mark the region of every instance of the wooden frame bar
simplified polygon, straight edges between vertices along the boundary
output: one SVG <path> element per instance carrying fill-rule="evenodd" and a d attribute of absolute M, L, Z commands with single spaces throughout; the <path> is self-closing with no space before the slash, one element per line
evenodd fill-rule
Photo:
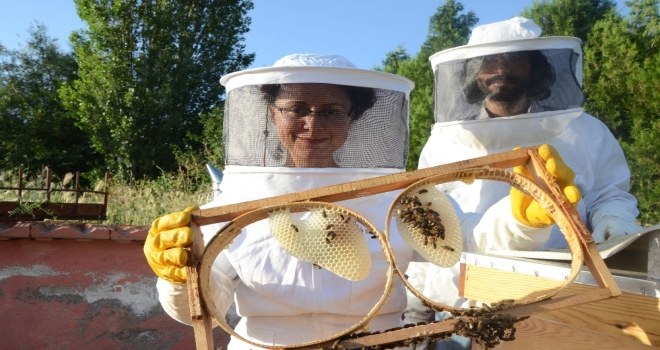
<path fill-rule="evenodd" d="M 508 168 L 525 163 L 530 159 L 526 149 L 502 153 L 434 167 L 389 175 L 363 180 L 330 186 L 257 200 L 200 210 L 192 213 L 193 221 L 200 226 L 229 221 L 252 210 L 271 205 L 284 205 L 290 203 L 302 201 L 311 201 L 334 202 L 402 189 L 424 178 L 444 174 L 449 174 L 464 170 L 487 166 L 495 168 Z"/>
<path fill-rule="evenodd" d="M 189 258 L 186 269 L 188 290 L 192 323 L 197 350 L 214 350 L 212 328 L 212 320 L 208 311 L 204 305 L 204 301 L 200 294 L 199 273 L 198 265 L 204 251 L 204 246 L 203 237 L 198 225 L 191 223 L 191 227 L 195 234 L 193 242 L 189 247 Z"/>

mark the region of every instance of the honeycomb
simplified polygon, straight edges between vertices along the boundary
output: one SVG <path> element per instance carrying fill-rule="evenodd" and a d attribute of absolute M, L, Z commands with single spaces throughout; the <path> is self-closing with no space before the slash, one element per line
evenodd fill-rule
<path fill-rule="evenodd" d="M 394 210 L 397 228 L 404 241 L 414 249 L 423 257 L 430 262 L 441 267 L 451 267 L 459 261 L 462 248 L 462 239 L 460 223 L 457 215 L 450 201 L 444 194 L 437 190 L 433 184 L 412 188 L 400 196 Z"/>
<path fill-rule="evenodd" d="M 371 267 L 371 256 L 364 233 L 355 220 L 347 211 L 330 207 L 308 208 L 310 213 L 304 220 L 299 220 L 291 216 L 289 209 L 285 208 L 269 213 L 269 227 L 273 236 L 288 253 L 297 258 L 311 263 L 318 268 L 324 268 L 347 280 L 354 281 L 364 280 L 369 274 Z"/>

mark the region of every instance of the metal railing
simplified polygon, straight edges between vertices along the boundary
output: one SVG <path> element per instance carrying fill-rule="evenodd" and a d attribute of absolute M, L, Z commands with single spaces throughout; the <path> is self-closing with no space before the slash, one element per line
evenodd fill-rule
<path fill-rule="evenodd" d="M 69 220 L 105 220 L 109 193 L 108 188 L 109 174 L 105 173 L 104 184 L 104 191 L 86 190 L 80 188 L 80 172 L 75 173 L 75 189 L 59 188 L 53 188 L 52 183 L 52 172 L 50 168 L 46 168 L 46 188 L 35 188 L 23 187 L 24 176 L 22 166 L 18 171 L 18 187 L 0 187 L 0 190 L 12 190 L 17 191 L 17 201 L 13 202 L 5 201 L 0 201 L 0 221 L 40 221 L 46 219 Z M 51 202 L 51 194 L 54 192 L 75 192 L 75 202 L 71 203 L 55 203 Z M 46 198 L 44 202 L 23 201 L 23 195 L 25 191 L 46 191 Z M 103 195 L 103 204 L 89 203 L 80 203 L 80 198 L 84 193 L 89 193 Z"/>

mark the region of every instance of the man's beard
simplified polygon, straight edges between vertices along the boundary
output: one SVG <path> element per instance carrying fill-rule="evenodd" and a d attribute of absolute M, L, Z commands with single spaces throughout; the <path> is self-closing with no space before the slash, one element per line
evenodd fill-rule
<path fill-rule="evenodd" d="M 529 87 L 529 82 L 521 82 L 521 78 L 508 74 L 502 74 L 490 78 L 485 81 L 486 86 L 481 89 L 486 95 L 486 99 L 497 102 L 515 102 L 526 93 Z M 512 84 L 512 86 L 507 86 L 491 89 L 490 85 L 497 82 L 502 82 Z"/>

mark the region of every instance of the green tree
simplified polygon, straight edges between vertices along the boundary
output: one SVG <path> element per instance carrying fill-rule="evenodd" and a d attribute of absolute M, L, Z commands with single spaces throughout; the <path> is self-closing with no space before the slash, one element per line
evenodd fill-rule
<path fill-rule="evenodd" d="M 453 47 L 464 45 L 468 42 L 471 29 L 479 20 L 472 10 L 462 14 L 464 7 L 460 2 L 453 0 L 446 0 L 445 4 L 439 7 L 434 15 L 430 19 L 428 35 L 418 54 L 411 58 L 403 47 L 399 46 L 395 51 L 389 52 L 382 63 L 384 67 L 378 69 L 403 76 L 415 82 L 415 87 L 410 96 L 410 145 L 407 166 L 408 170 L 417 169 L 421 152 L 429 137 L 431 127 L 434 123 L 433 110 L 434 77 L 429 58 L 434 53 Z"/>
<path fill-rule="evenodd" d="M 376 70 L 380 70 L 389 73 L 393 74 L 397 74 L 398 71 L 401 64 L 411 59 L 404 46 L 399 45 L 396 50 L 388 52 L 386 56 L 385 60 L 382 61 L 383 67 L 375 67 Z"/>
<path fill-rule="evenodd" d="M 430 19 L 429 28 L 427 38 L 422 46 L 420 54 L 430 56 L 435 53 L 446 49 L 467 44 L 473 26 L 477 24 L 479 20 L 473 11 L 461 14 L 464 9 L 463 3 L 453 0 L 446 0 L 445 4 L 439 7 L 436 12 Z"/>
<path fill-rule="evenodd" d="M 543 36 L 572 36 L 580 38 L 584 42 L 595 23 L 599 20 L 605 17 L 608 13 L 616 8 L 616 3 L 612 0 L 543 0 L 539 1 L 534 1 L 530 7 L 525 7 L 520 16 L 532 19 L 543 29 Z"/>
<path fill-rule="evenodd" d="M 62 52 L 58 46 L 56 40 L 48 36 L 44 25 L 37 24 L 28 30 L 30 37 L 23 48 L 16 50 L 9 50 L 0 45 L 0 123 L 3 128 L 3 136 L 0 140 L 0 169 L 16 168 L 21 164 L 35 168 L 50 166 L 60 172 L 88 171 L 101 160 L 90 146 L 86 134 L 76 127 L 72 118 L 66 113 L 57 92 L 62 85 L 73 81 L 76 77 L 76 61 L 71 54 Z"/>
<path fill-rule="evenodd" d="M 179 170 L 187 175 L 188 179 L 192 184 L 196 185 L 195 190 L 200 187 L 209 186 L 210 182 L 209 176 L 206 170 L 205 164 L 209 163 L 223 170 L 223 146 L 222 142 L 223 130 L 223 106 L 218 106 L 211 111 L 200 115 L 200 121 L 203 126 L 201 134 L 195 134 L 190 132 L 185 136 L 190 140 L 203 146 L 199 149 L 195 149 L 188 144 L 183 148 L 176 147 L 174 152 L 176 161 L 180 168 Z"/>
<path fill-rule="evenodd" d="M 418 168 L 418 161 L 424 146 L 429 138 L 431 128 L 434 123 L 433 105 L 434 93 L 434 78 L 431 66 L 427 56 L 419 54 L 402 64 L 397 74 L 409 78 L 415 82 L 415 87 L 410 96 L 410 116 L 409 127 L 410 131 L 409 140 L 409 153 L 407 163 L 407 170 L 413 170 Z"/>
<path fill-rule="evenodd" d="M 660 27 L 660 17 L 658 13 L 658 0 L 636 0 L 625 3 L 630 9 L 628 19 L 612 11 L 594 25 L 584 49 L 585 53 L 585 78 L 584 87 L 588 98 L 586 106 L 587 111 L 605 122 L 621 143 L 631 169 L 631 191 L 639 200 L 640 218 L 643 224 L 654 224 L 660 222 L 660 152 L 657 147 L 657 140 L 660 136 L 660 51 L 658 47 L 658 31 Z"/>
<path fill-rule="evenodd" d="M 250 22 L 246 14 L 253 6 L 251 0 L 197 0 L 179 1 L 155 0 L 75 0 L 78 14 L 88 24 L 88 29 L 75 32 L 70 37 L 79 66 L 79 79 L 61 89 L 60 93 L 68 110 L 77 118 L 77 125 L 89 133 L 95 149 L 103 155 L 108 166 L 119 171 L 130 171 L 135 177 L 154 176 L 162 169 L 166 171 L 177 169 L 173 150 L 191 146 L 194 150 L 203 146 L 198 143 L 191 143 L 186 134 L 201 134 L 199 116 L 222 104 L 223 89 L 218 79 L 226 73 L 242 69 L 253 61 L 255 55 L 246 53 L 242 42 Z"/>
<path fill-rule="evenodd" d="M 633 32 L 629 31 L 629 22 L 617 13 L 611 12 L 602 20 L 597 22 L 589 36 L 589 40 L 584 48 L 584 87 L 587 98 L 585 109 L 591 114 L 603 121 L 621 141 L 626 142 L 630 141 L 630 135 L 631 121 L 628 117 L 628 106 L 631 95 L 629 83 L 630 77 L 640 70 L 641 66 L 640 55 Z"/>

